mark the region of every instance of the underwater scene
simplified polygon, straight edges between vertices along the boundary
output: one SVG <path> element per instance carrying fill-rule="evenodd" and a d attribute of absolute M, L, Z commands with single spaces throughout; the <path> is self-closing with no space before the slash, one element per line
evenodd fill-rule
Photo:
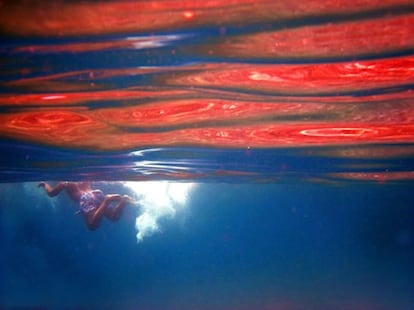
<path fill-rule="evenodd" d="M 283 310 L 316 309 L 362 309 L 367 310 L 414 309 L 414 2 L 410 0 L 271 0 L 46 1 L 0 1 L 0 309 L 13 309 L 254 309 Z"/>

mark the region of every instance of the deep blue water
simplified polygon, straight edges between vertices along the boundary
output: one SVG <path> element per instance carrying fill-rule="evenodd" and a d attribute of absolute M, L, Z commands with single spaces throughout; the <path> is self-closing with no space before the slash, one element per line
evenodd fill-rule
<path fill-rule="evenodd" d="M 138 209 L 129 206 L 119 224 L 104 222 L 101 229 L 92 233 L 87 231 L 81 217 L 73 215 L 74 209 L 67 197 L 59 197 L 57 205 L 53 208 L 34 183 L 2 185 L 1 208 L 1 265 L 0 299 L 4 306 L 87 307 L 158 309 L 282 309 L 283 305 L 292 309 L 412 309 L 414 304 L 412 292 L 414 284 L 414 224 L 413 193 L 411 184 L 386 185 L 368 184 L 322 185 L 296 182 L 283 184 L 200 184 L 191 192 L 187 207 L 176 214 L 175 218 L 162 220 L 162 230 L 136 244 L 134 224 Z"/>

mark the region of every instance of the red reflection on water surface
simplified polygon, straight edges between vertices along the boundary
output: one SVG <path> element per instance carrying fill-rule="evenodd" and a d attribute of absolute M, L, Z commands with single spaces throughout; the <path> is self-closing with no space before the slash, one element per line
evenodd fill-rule
<path fill-rule="evenodd" d="M 234 57 L 262 59 L 295 59 L 329 57 L 338 57 L 375 54 L 383 52 L 392 52 L 404 49 L 414 49 L 414 14 L 394 16 L 384 18 L 333 23 L 300 27 L 291 29 L 283 29 L 278 31 L 236 36 L 232 38 L 226 37 L 212 45 L 201 46 L 195 49 L 199 53 L 203 53 L 206 49 L 210 51 L 210 55 L 225 57 Z"/>
<path fill-rule="evenodd" d="M 211 123 L 204 126 L 197 123 L 203 117 L 216 122 L 221 117 L 228 118 L 227 111 L 223 105 L 216 111 L 207 111 L 197 110 L 198 120 L 193 120 L 194 106 L 189 104 L 187 114 L 182 106 L 177 118 L 172 118 L 171 113 L 166 113 L 164 125 L 181 123 L 187 125 L 182 129 L 168 129 L 168 127 L 140 132 L 141 125 L 148 125 L 153 123 L 152 117 L 148 114 L 149 124 L 144 121 L 147 115 L 141 115 L 137 112 L 133 113 L 120 109 L 107 114 L 95 111 L 80 110 L 75 112 L 62 110 L 27 112 L 12 114 L 2 115 L 0 129 L 3 134 L 10 136 L 15 136 L 34 141 L 69 147 L 96 148 L 104 150 L 115 150 L 132 149 L 145 146 L 159 146 L 188 145 L 234 147 L 242 148 L 253 147 L 279 147 L 332 144 L 355 143 L 406 142 L 414 142 L 414 124 L 398 124 L 342 123 L 328 124 L 330 123 L 285 122 L 277 123 L 267 122 L 245 125 L 236 114 L 235 126 L 225 124 L 221 126 L 211 127 Z M 160 122 L 163 118 L 163 113 L 158 110 L 154 110 L 155 116 Z M 128 125 L 137 127 L 138 132 L 133 131 L 123 128 Z M 142 116 L 143 124 L 137 122 Z M 125 118 L 131 123 L 125 122 Z"/>
<path fill-rule="evenodd" d="M 338 173 L 333 175 L 334 177 L 339 178 L 355 180 L 366 181 L 376 181 L 380 183 L 383 183 L 391 181 L 400 180 L 414 180 L 414 171 L 410 171 L 394 172 L 386 171 L 384 172 L 370 172 L 372 173 L 364 172 Z"/>
<path fill-rule="evenodd" d="M 326 14 L 344 14 L 356 12 L 361 12 L 401 5 L 412 5 L 412 0 L 364 0 L 354 1 L 351 6 L 347 0 L 324 1 L 316 0 L 265 1 L 249 0 L 208 1 L 200 0 L 192 0 L 190 1 L 152 1 L 76 2 L 56 1 L 53 6 L 46 2 L 30 2 L 16 1 L 3 3 L 0 12 L 0 30 L 9 34 L 18 35 L 55 36 L 68 36 L 125 33 L 148 32 L 156 30 L 172 30 L 207 25 L 225 26 L 229 24 L 241 22 L 246 23 L 268 22 Z"/>
<path fill-rule="evenodd" d="M 320 93 L 402 87 L 414 82 L 414 58 L 410 56 L 400 58 L 326 64 L 286 65 L 224 65 L 211 64 L 209 70 L 176 73 L 160 72 L 163 79 L 172 84 L 193 85 L 201 88 L 162 88 L 162 83 L 157 88 L 67 92 L 35 94 L 7 95 L 0 97 L 2 105 L 23 106 L 20 111 L 0 114 L 1 123 L 0 130 L 1 135 L 67 147 L 96 148 L 104 150 L 121 150 L 138 148 L 144 146 L 188 145 L 232 147 L 277 147 L 353 143 L 413 142 L 414 133 L 413 129 L 414 115 L 413 95 L 410 90 L 399 92 L 391 102 L 387 94 L 353 97 L 346 96 L 302 97 L 267 97 L 257 94 L 257 100 L 251 101 L 231 99 L 251 90 L 271 92 L 298 93 Z M 36 83 L 53 82 L 62 75 L 17 81 L 16 85 L 24 83 L 31 89 Z M 87 104 L 103 100 L 110 103 L 108 107 L 100 106 L 90 109 Z M 214 97 L 215 87 L 229 89 L 228 93 L 217 93 L 219 97 Z M 115 71 L 103 72 L 107 78 L 123 73 Z M 76 73 L 81 78 L 74 83 L 81 83 L 85 74 Z M 210 96 L 203 91 L 204 87 L 211 88 Z M 60 107 L 55 110 L 42 110 L 49 106 Z M 235 88 L 239 91 L 232 96 L 231 89 Z M 86 83 L 90 82 L 90 75 L 86 75 Z M 125 71 L 131 74 L 140 74 L 135 71 Z M 181 99 L 170 99 L 174 96 L 181 96 Z M 229 99 L 219 99 L 225 94 Z"/>
<path fill-rule="evenodd" d="M 208 70 L 197 73 L 190 73 L 168 80 L 171 85 L 189 85 L 202 87 L 235 90 L 250 90 L 261 91 L 272 94 L 333 94 L 360 91 L 381 88 L 400 87 L 414 82 L 414 56 L 409 57 L 364 61 L 315 64 L 303 64 L 247 65 L 221 64 L 216 66 L 212 65 Z"/>
<path fill-rule="evenodd" d="M 89 103 L 107 101 L 132 100 L 153 99 L 160 99 L 167 97 L 183 95 L 192 93 L 191 91 L 183 90 L 154 90 L 149 89 L 145 90 L 136 90 L 132 89 L 124 90 L 107 90 L 97 91 L 49 93 L 35 94 L 24 94 L 0 95 L 0 104 L 4 106 L 63 106 L 82 105 Z M 31 83 L 36 84 L 33 80 Z"/>
<path fill-rule="evenodd" d="M 192 0 L 188 1 L 84 1 L 44 3 L 20 1 L 3 3 L 0 12 L 0 33 L 13 39 L 0 50 L 6 57 L 1 58 L 1 64 L 8 69 L 0 72 L 2 92 L 0 96 L 0 137 L 67 148 L 109 151 L 135 150 L 148 147 L 185 146 L 232 148 L 279 148 L 309 146 L 392 144 L 414 143 L 414 35 L 414 7 L 411 0 L 359 0 L 351 3 L 347 0 L 324 1 L 318 0 L 263 1 L 247 0 L 213 1 Z M 387 149 L 381 157 L 391 157 L 396 154 L 411 154 L 411 150 Z M 360 158 L 372 154 L 372 149 L 351 151 L 351 157 Z M 330 153 L 337 157 L 346 157 L 339 149 Z"/>

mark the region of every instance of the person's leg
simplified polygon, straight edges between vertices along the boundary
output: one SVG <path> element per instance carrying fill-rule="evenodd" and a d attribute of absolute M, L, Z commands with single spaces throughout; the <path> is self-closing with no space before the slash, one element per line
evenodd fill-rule
<path fill-rule="evenodd" d="M 118 221 L 120 218 L 123 210 L 128 203 L 135 203 L 135 200 L 134 200 L 130 197 L 126 195 L 124 195 L 116 206 L 112 207 L 106 209 L 105 216 L 111 220 L 114 221 Z"/>
<path fill-rule="evenodd" d="M 113 202 L 118 201 L 122 202 L 122 198 L 119 194 L 115 194 L 113 195 L 106 195 L 103 201 L 100 206 L 96 209 L 87 213 L 85 216 L 87 225 L 90 230 L 96 230 L 99 226 L 102 219 L 106 214 L 108 206 Z"/>
<path fill-rule="evenodd" d="M 79 201 L 81 195 L 81 192 L 78 187 L 78 184 L 74 182 L 58 182 L 56 186 L 54 187 L 45 182 L 39 182 L 37 187 L 44 187 L 46 192 L 49 197 L 54 197 L 64 190 L 65 190 L 71 199 L 76 202 L 80 202 Z"/>

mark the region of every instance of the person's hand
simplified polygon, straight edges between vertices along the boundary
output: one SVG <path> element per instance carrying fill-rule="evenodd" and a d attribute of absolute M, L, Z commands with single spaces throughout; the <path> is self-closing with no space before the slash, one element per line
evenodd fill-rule
<path fill-rule="evenodd" d="M 44 182 L 39 182 L 37 186 L 39 188 L 43 187 L 43 189 L 46 185 L 46 183 Z"/>
<path fill-rule="evenodd" d="M 121 195 L 117 194 L 109 194 L 105 196 L 105 200 L 108 202 L 119 201 L 121 200 Z"/>
<path fill-rule="evenodd" d="M 138 201 L 134 199 L 127 195 L 124 195 L 123 198 L 126 202 L 133 205 L 137 205 L 138 203 Z"/>

